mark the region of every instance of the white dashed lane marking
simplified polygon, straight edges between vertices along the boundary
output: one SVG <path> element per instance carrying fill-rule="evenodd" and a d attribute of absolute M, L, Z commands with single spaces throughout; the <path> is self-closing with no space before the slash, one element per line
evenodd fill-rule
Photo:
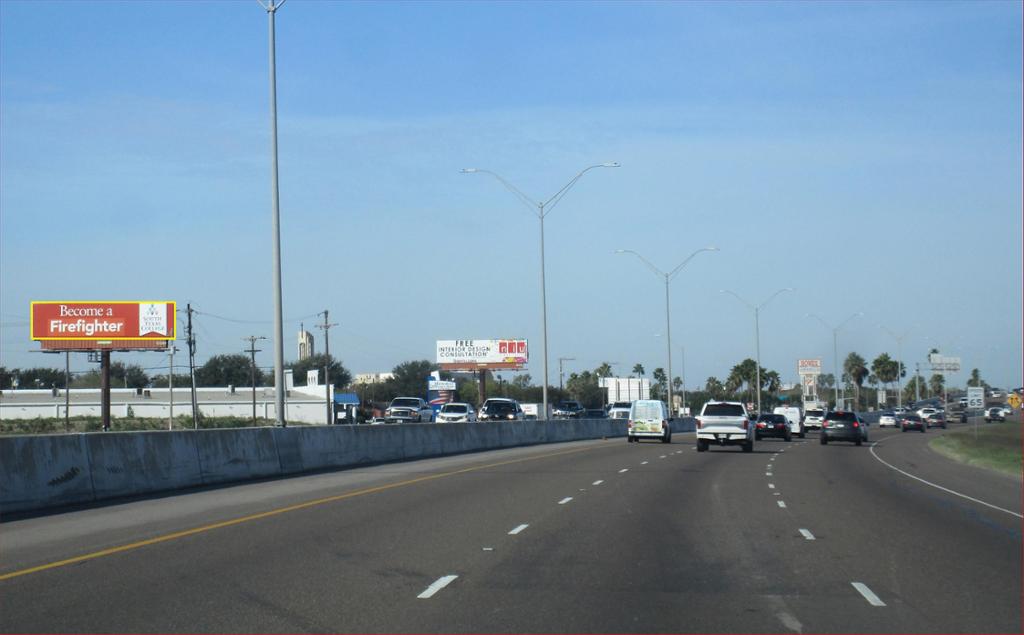
<path fill-rule="evenodd" d="M 775 489 L 775 485 L 771 483 L 769 483 L 768 486 L 771 489 Z"/>
<path fill-rule="evenodd" d="M 530 526 L 527 524 L 522 524 L 508 532 L 508 535 L 516 535 L 520 533 L 524 530 Z"/>
<path fill-rule="evenodd" d="M 803 536 L 806 540 L 815 540 L 815 538 L 811 532 L 809 530 L 801 528 L 799 531 Z"/>
<path fill-rule="evenodd" d="M 786 508 L 786 506 L 785 502 L 780 500 L 781 501 L 777 501 L 778 506 L 781 508 Z"/>
<path fill-rule="evenodd" d="M 448 575 L 440 578 L 432 584 L 418 596 L 418 599 L 428 599 L 447 586 L 457 578 L 457 575 Z"/>
<path fill-rule="evenodd" d="M 571 497 L 567 497 L 558 502 L 559 505 L 563 505 L 573 500 L 573 498 Z"/>
<path fill-rule="evenodd" d="M 873 606 L 883 607 L 887 605 L 884 602 L 864 584 L 859 582 L 851 582 L 852 586 Z"/>
<path fill-rule="evenodd" d="M 624 473 L 628 471 L 628 468 L 624 468 L 620 470 L 619 469 L 619 474 Z"/>
<path fill-rule="evenodd" d="M 646 465 L 650 462 L 646 461 L 644 461 L 640 464 L 642 465 Z"/>
<path fill-rule="evenodd" d="M 598 480 L 592 483 L 593 486 L 597 486 L 603 483 L 605 481 L 601 480 Z"/>

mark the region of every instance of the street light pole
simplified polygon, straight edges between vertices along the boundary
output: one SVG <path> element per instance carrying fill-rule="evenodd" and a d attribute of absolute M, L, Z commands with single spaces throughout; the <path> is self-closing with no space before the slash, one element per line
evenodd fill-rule
<path fill-rule="evenodd" d="M 896 340 L 898 349 L 898 367 L 897 371 L 898 393 L 898 408 L 902 408 L 902 388 L 901 375 L 903 370 L 902 355 L 902 341 L 909 335 L 910 331 L 909 329 L 898 337 L 893 331 L 882 325 L 878 326 L 885 331 Z"/>
<path fill-rule="evenodd" d="M 465 174 L 483 173 L 491 175 L 528 207 L 532 210 L 536 208 L 535 213 L 540 221 L 540 254 L 541 276 L 542 306 L 542 335 L 543 365 L 542 406 L 544 419 L 548 417 L 548 343 L 547 338 L 545 248 L 544 241 L 544 219 L 561 199 L 576 183 L 584 174 L 593 169 L 604 167 L 621 167 L 618 162 L 607 162 L 589 166 L 582 170 L 557 192 L 545 201 L 536 201 L 525 194 L 497 173 L 489 170 L 477 168 L 464 168 L 459 171 Z"/>
<path fill-rule="evenodd" d="M 271 145 L 272 164 L 271 168 L 273 247 L 274 331 L 275 389 L 276 425 L 283 427 L 287 426 L 284 415 L 285 403 L 282 294 L 281 268 L 278 162 L 276 88 L 276 67 L 275 16 L 277 11 L 287 0 L 260 0 L 260 4 L 267 11 L 269 20 L 269 66 Z"/>
<path fill-rule="evenodd" d="M 793 291 L 795 289 L 787 287 L 778 290 L 767 299 L 758 305 L 753 305 L 743 298 L 734 292 L 727 290 L 720 290 L 720 293 L 725 293 L 735 297 L 753 311 L 755 319 L 756 376 L 757 388 L 757 411 L 760 415 L 762 409 L 761 390 L 762 384 L 760 371 L 761 367 L 760 360 L 759 327 L 759 311 L 777 296 L 784 292 Z"/>
<path fill-rule="evenodd" d="M 671 271 L 666 273 L 660 270 L 647 259 L 633 250 L 616 249 L 615 254 L 629 253 L 637 257 L 650 269 L 657 275 L 664 278 L 665 285 L 666 319 L 667 369 L 668 373 L 667 384 L 668 407 L 670 414 L 674 413 L 672 388 L 671 341 L 670 318 L 669 285 L 671 281 L 685 266 L 691 259 L 701 252 L 710 251 L 719 251 L 717 247 L 711 247 L 699 248 L 693 252 Z"/>
<path fill-rule="evenodd" d="M 834 364 L 834 393 L 835 406 L 838 407 L 839 403 L 839 386 L 840 378 L 838 372 L 838 360 L 837 337 L 839 330 L 855 317 L 863 316 L 863 312 L 857 312 L 849 317 L 837 326 L 833 328 L 829 323 L 816 314 L 807 314 L 808 317 L 814 317 L 826 327 L 832 330 L 833 334 Z"/>

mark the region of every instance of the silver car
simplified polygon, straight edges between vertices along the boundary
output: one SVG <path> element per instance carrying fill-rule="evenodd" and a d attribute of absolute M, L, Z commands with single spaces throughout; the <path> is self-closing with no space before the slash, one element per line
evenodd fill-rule
<path fill-rule="evenodd" d="M 453 402 L 444 404 L 440 409 L 436 416 L 436 422 L 441 423 L 468 422 L 473 422 L 477 421 L 476 411 L 471 404 L 463 402 Z"/>

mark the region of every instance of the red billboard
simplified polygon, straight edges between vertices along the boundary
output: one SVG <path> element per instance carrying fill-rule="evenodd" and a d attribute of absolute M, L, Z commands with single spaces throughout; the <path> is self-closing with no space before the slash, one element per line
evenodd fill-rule
<path fill-rule="evenodd" d="M 149 341 L 155 344 L 176 339 L 175 303 L 171 301 L 38 301 L 31 303 L 31 339 L 43 341 L 77 341 L 106 343 L 112 341 Z"/>

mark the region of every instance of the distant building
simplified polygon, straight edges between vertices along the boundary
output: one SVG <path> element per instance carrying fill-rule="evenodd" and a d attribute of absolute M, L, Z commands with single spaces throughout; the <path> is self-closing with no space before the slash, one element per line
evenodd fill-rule
<path fill-rule="evenodd" d="M 381 373 L 364 373 L 356 374 L 352 384 L 369 384 L 382 383 L 394 377 L 394 374 L 389 372 L 385 372 Z"/>
<path fill-rule="evenodd" d="M 312 334 L 304 329 L 304 325 L 300 324 L 300 330 L 298 336 L 298 360 L 301 361 L 310 358 L 315 354 L 314 347 L 314 339 Z"/>

